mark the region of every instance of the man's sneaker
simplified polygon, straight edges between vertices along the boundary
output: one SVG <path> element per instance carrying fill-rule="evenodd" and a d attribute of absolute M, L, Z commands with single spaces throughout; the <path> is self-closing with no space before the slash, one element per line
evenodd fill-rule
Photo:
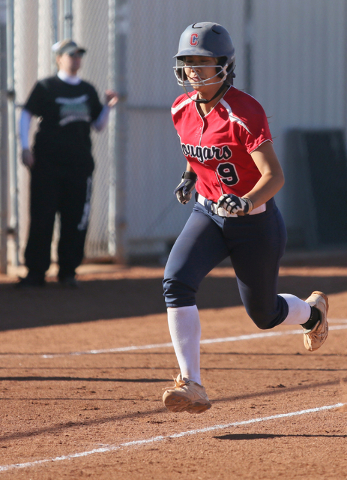
<path fill-rule="evenodd" d="M 79 284 L 74 275 L 69 275 L 67 276 L 58 278 L 59 283 L 62 287 L 71 288 L 78 288 Z"/>
<path fill-rule="evenodd" d="M 171 412 L 187 412 L 193 414 L 198 414 L 203 412 L 212 407 L 211 406 L 204 387 L 197 383 L 184 378 L 179 373 L 178 378 L 174 379 L 175 385 L 167 390 L 163 395 L 163 402 L 166 408 Z"/>
<path fill-rule="evenodd" d="M 317 322 L 313 328 L 308 330 L 304 328 L 304 345 L 306 349 L 310 351 L 314 351 L 318 349 L 324 343 L 327 338 L 328 334 L 328 324 L 327 317 L 329 305 L 327 296 L 323 293 L 319 291 L 314 291 L 311 296 L 306 299 L 306 303 L 307 303 L 312 307 L 316 307 L 320 311 L 321 315 L 321 320 Z"/>
<path fill-rule="evenodd" d="M 29 272 L 27 276 L 23 278 L 19 276 L 19 283 L 18 281 L 15 285 L 16 288 L 39 287 L 42 287 L 46 285 L 46 283 L 44 275 L 40 275 L 31 273 Z"/>

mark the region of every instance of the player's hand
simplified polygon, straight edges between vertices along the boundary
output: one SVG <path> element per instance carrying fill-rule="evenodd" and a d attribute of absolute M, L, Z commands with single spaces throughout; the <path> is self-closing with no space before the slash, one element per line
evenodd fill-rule
<path fill-rule="evenodd" d="M 197 180 L 197 175 L 193 172 L 184 172 L 182 175 L 182 179 L 180 183 L 176 188 L 174 191 L 174 193 L 180 203 L 184 204 L 188 203 L 192 196 L 192 191 L 194 190 L 195 184 Z"/>
<path fill-rule="evenodd" d="M 34 166 L 35 160 L 33 155 L 30 149 L 23 149 L 22 154 L 22 163 L 30 169 Z"/>
<path fill-rule="evenodd" d="M 117 93 L 112 90 L 106 90 L 105 95 L 105 101 L 107 106 L 111 108 L 115 106 L 117 103 L 119 99 L 119 97 Z"/>
<path fill-rule="evenodd" d="M 243 216 L 249 214 L 252 209 L 253 209 L 253 205 L 250 199 L 245 199 L 232 194 L 223 194 L 219 199 L 217 203 L 217 208 L 223 208 L 232 214 L 236 214 L 239 216 Z"/>

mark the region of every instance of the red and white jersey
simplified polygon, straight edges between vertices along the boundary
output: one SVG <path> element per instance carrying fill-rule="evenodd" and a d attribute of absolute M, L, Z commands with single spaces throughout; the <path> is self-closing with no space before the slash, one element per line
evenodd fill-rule
<path fill-rule="evenodd" d="M 196 185 L 196 191 L 208 199 L 217 202 L 222 193 L 232 193 L 238 196 L 242 196 L 249 192 L 260 179 L 261 175 L 250 154 L 266 141 L 272 141 L 271 135 L 266 115 L 261 105 L 251 96 L 231 86 L 223 97 L 206 116 L 201 117 L 197 108 L 197 104 L 184 94 L 178 97 L 174 103 L 171 110 L 174 125 L 180 138 L 182 151 L 198 177 Z M 193 92 L 188 95 L 193 98 L 198 92 Z"/>

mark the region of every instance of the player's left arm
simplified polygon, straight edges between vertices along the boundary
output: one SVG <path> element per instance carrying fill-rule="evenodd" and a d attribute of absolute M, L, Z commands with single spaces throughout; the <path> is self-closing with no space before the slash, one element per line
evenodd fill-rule
<path fill-rule="evenodd" d="M 272 143 L 270 141 L 266 141 L 250 154 L 253 160 L 261 174 L 261 177 L 252 190 L 245 195 L 243 195 L 252 201 L 254 208 L 256 208 L 270 200 L 284 185 L 284 176 L 283 171 L 273 147 Z"/>
<path fill-rule="evenodd" d="M 284 177 L 282 169 L 275 152 L 271 141 L 266 141 L 250 154 L 261 174 L 261 177 L 252 190 L 247 193 L 241 198 L 231 194 L 225 194 L 221 196 L 218 202 L 218 206 L 226 209 L 231 213 L 235 213 L 240 216 L 250 213 L 252 209 L 257 208 L 269 200 L 281 189 L 284 184 Z"/>

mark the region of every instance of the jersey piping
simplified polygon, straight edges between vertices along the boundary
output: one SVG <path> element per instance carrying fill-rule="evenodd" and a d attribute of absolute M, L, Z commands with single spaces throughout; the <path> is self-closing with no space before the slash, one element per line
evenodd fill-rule
<path fill-rule="evenodd" d="M 175 107 L 172 107 L 171 109 L 171 113 L 174 114 L 176 113 L 182 108 L 186 105 L 191 102 L 195 99 L 196 99 L 198 95 L 197 93 L 186 99 L 185 100 Z"/>
<path fill-rule="evenodd" d="M 230 106 L 224 99 L 221 99 L 220 102 L 223 105 L 227 112 L 229 116 L 229 118 L 231 122 L 235 122 L 239 124 L 244 128 L 251 134 L 252 134 L 245 124 L 245 123 L 241 121 L 242 120 L 234 115 Z"/>

